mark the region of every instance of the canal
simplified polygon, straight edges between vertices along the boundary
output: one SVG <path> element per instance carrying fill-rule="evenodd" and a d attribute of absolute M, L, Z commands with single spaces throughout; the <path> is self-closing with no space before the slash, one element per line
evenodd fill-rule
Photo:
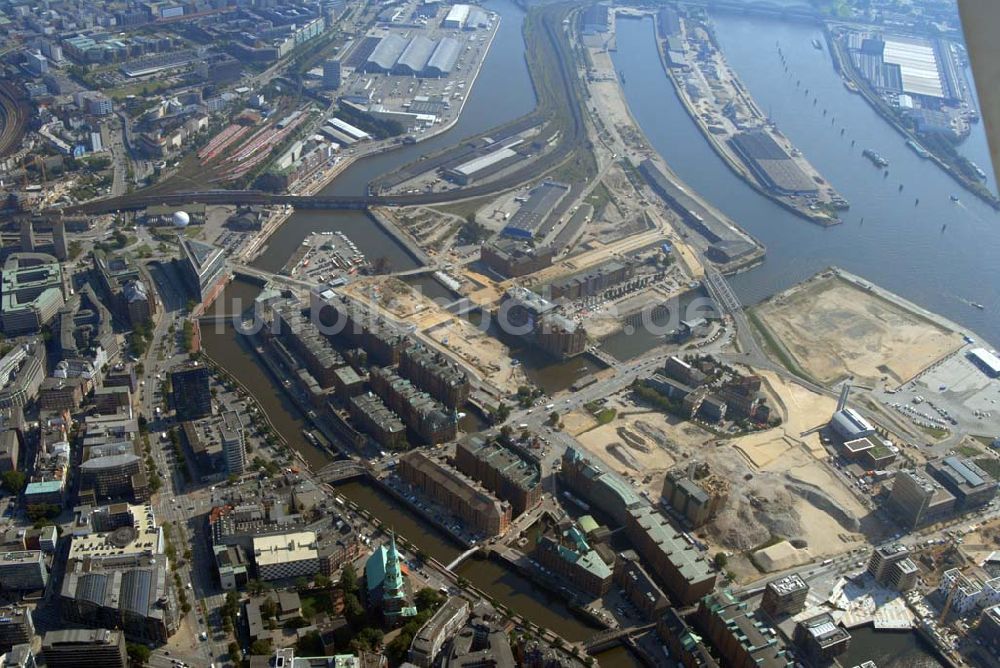
<path fill-rule="evenodd" d="M 817 227 L 780 207 L 739 179 L 710 147 L 684 109 L 658 61 L 652 19 L 619 19 L 615 66 L 626 75 L 625 93 L 631 112 L 653 145 L 683 180 L 767 246 L 765 263 L 733 278 L 733 285 L 743 302 L 751 305 L 831 265 L 840 266 L 999 342 L 996 334 L 1000 326 L 1000 268 L 991 251 L 1000 245 L 1000 215 L 961 188 L 939 168 L 917 156 L 904 141 L 862 98 L 844 88 L 827 52 L 812 48 L 812 38 L 824 39 L 819 27 L 736 15 L 716 15 L 717 36 L 727 58 L 761 106 L 813 164 L 852 203 L 843 224 L 829 228 Z M 961 150 L 970 155 L 986 154 L 985 133 L 977 124 Z M 887 179 L 860 155 L 863 148 L 875 148 L 891 162 Z M 790 69 L 786 75 L 777 54 L 776 41 L 780 44 Z M 969 300 L 986 305 L 984 311 L 971 308 Z M 961 196 L 958 204 L 949 201 L 952 193 Z"/>
<path fill-rule="evenodd" d="M 261 364 L 245 338 L 237 334 L 231 322 L 218 325 L 203 321 L 202 340 L 205 353 L 249 388 L 269 388 L 273 391 L 254 392 L 255 397 L 279 433 L 302 455 L 314 471 L 330 461 L 329 455 L 311 444 L 301 435 L 306 424 L 298 409 L 279 388 L 268 369 Z M 505 566 L 489 560 L 469 559 L 457 569 L 458 574 L 537 625 L 549 628 L 569 641 L 579 641 L 593 634 L 598 628 L 576 616 L 558 598 L 547 595 L 528 580 Z M 431 527 L 399 501 L 369 483 L 351 482 L 337 487 L 341 492 L 431 556 L 446 564 L 463 551 L 448 536 Z M 229 315 L 247 312 L 261 288 L 246 281 L 238 280 L 230 283 L 211 311 L 211 315 Z M 604 665 L 631 666 L 621 662 L 630 655 L 612 651 Z"/>
<path fill-rule="evenodd" d="M 206 355 L 232 375 L 250 391 L 277 431 L 293 449 L 300 453 L 310 467 L 314 470 L 331 461 L 328 454 L 305 439 L 301 431 L 307 426 L 304 417 L 295 405 L 280 388 L 280 383 L 257 358 L 246 338 L 238 335 L 232 321 L 214 321 L 204 320 L 200 323 L 203 349 Z M 209 309 L 208 316 L 233 316 L 246 314 L 252 310 L 254 300 L 262 288 L 247 280 L 237 279 L 230 282 Z M 267 388 L 267 391 L 254 391 L 258 388 Z"/>
<path fill-rule="evenodd" d="M 935 656 L 933 649 L 929 644 L 914 632 L 876 631 L 871 625 L 850 630 L 851 642 L 849 649 L 839 660 L 842 665 L 859 665 L 866 661 L 874 661 L 879 668 L 936 668 L 943 665 Z"/>
<path fill-rule="evenodd" d="M 410 146 L 401 146 L 384 153 L 359 160 L 346 169 L 321 192 L 330 195 L 364 195 L 371 180 L 430 153 L 457 144 L 462 140 L 513 120 L 531 112 L 535 106 L 536 99 L 525 60 L 522 30 L 524 12 L 510 0 L 490 0 L 482 6 L 501 15 L 501 23 L 485 61 L 471 90 L 460 118 L 452 128 L 437 136 Z M 307 234 L 318 231 L 344 231 L 369 259 L 386 256 L 396 272 L 418 266 L 400 245 L 367 217 L 363 212 L 341 211 L 320 212 L 296 211 L 270 238 L 266 249 L 254 262 L 254 266 L 270 271 L 278 271 Z"/>
<path fill-rule="evenodd" d="M 595 633 L 596 628 L 576 616 L 557 598 L 548 596 L 525 578 L 492 560 L 469 558 L 457 568 L 456 573 L 534 623 L 550 629 L 571 642 L 582 640 Z M 401 502 L 369 483 L 357 481 L 339 485 L 338 489 L 343 495 L 369 511 L 383 522 L 429 555 L 444 563 L 449 563 L 462 552 L 462 548 L 444 534 L 433 528 Z"/>

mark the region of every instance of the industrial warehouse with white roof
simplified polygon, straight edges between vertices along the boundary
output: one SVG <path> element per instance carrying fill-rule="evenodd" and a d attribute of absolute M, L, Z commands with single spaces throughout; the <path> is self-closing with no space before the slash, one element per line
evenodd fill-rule
<path fill-rule="evenodd" d="M 451 72 L 460 54 L 460 45 L 454 38 L 446 37 L 436 41 L 420 34 L 408 40 L 394 32 L 384 36 L 364 64 L 364 72 L 438 78 L 448 76 Z"/>

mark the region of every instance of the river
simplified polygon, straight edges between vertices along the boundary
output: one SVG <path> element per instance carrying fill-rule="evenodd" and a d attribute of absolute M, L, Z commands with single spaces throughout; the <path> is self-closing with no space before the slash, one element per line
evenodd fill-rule
<path fill-rule="evenodd" d="M 781 208 L 737 178 L 715 154 L 685 112 L 658 62 L 651 20 L 618 20 L 616 67 L 626 74 L 625 91 L 631 110 L 652 143 L 682 179 L 762 241 L 769 251 L 765 263 L 734 278 L 735 288 L 745 303 L 755 303 L 835 263 L 994 339 L 1000 321 L 999 268 L 990 251 L 998 246 L 1000 215 L 965 192 L 938 168 L 915 155 L 900 137 L 860 98 L 844 89 L 825 52 L 812 48 L 811 40 L 822 35 L 817 27 L 738 16 L 717 16 L 719 42 L 752 93 L 794 143 L 852 204 L 843 224 L 829 229 L 815 226 Z M 524 62 L 520 10 L 507 0 L 494 0 L 486 6 L 503 14 L 503 23 L 460 121 L 452 130 L 426 142 L 361 161 L 344 172 L 325 192 L 359 195 L 371 179 L 417 157 L 522 115 L 535 104 Z M 492 563 L 475 561 L 460 567 L 467 578 L 530 617 L 573 640 L 593 631 L 518 576 Z M 392 240 L 369 231 L 375 226 L 351 213 L 318 214 L 297 212 L 273 238 L 260 263 L 279 267 L 309 229 L 364 229 L 356 240 L 367 254 L 388 254 Z M 457 549 L 382 495 L 347 487 L 346 492 L 422 547 L 457 553 Z M 266 386 L 267 380 L 248 349 L 232 345 L 232 333 L 206 336 L 206 349 L 251 386 Z M 300 417 L 278 393 L 267 393 L 261 400 L 278 427 L 297 447 L 309 445 L 299 437 Z M 870 146 L 890 159 L 890 176 L 884 179 L 859 153 Z M 978 124 L 961 150 L 985 167 L 975 156 L 986 155 L 984 131 Z M 791 73 L 784 74 L 774 46 L 779 40 Z M 984 303 L 986 310 L 974 310 L 964 300 Z M 810 93 L 795 92 L 797 78 Z M 948 199 L 954 192 L 962 197 L 957 205 Z M 624 344 L 618 354 L 635 354 Z"/>
<path fill-rule="evenodd" d="M 967 195 L 956 206 L 948 197 L 962 190 L 940 169 L 918 157 L 863 99 L 845 90 L 826 53 L 812 47 L 812 39 L 824 39 L 816 26 L 718 14 L 715 19 L 720 46 L 752 94 L 787 136 L 852 204 L 843 224 L 828 229 L 812 225 L 775 204 L 735 176 L 709 145 L 685 111 L 658 61 L 652 19 L 619 19 L 615 65 L 626 76 L 625 92 L 631 111 L 654 147 L 683 179 L 766 245 L 768 255 L 763 265 L 734 277 L 732 283 L 744 303 L 755 303 L 835 263 L 994 339 L 1000 320 L 996 287 L 1000 273 L 989 250 L 1000 244 L 999 217 L 990 207 Z M 939 666 L 927 645 L 913 633 L 877 633 L 870 629 L 856 629 L 847 666 L 872 659 L 880 665 Z M 977 125 L 960 150 L 973 159 L 987 151 L 982 125 Z M 891 161 L 888 179 L 859 155 L 866 146 L 876 149 Z M 785 75 L 774 42 L 779 41 L 790 70 Z M 986 304 L 982 311 L 970 307 L 963 299 Z"/>
<path fill-rule="evenodd" d="M 654 147 L 681 178 L 767 246 L 765 263 L 732 279 L 734 287 L 743 302 L 751 305 L 831 265 L 838 265 L 968 327 L 998 344 L 1000 324 L 1000 268 L 991 250 L 1000 247 L 1000 215 L 961 188 L 939 168 L 917 156 L 904 141 L 861 97 L 845 90 L 827 52 L 812 48 L 811 39 L 824 39 L 818 26 L 733 15 L 716 15 L 717 36 L 727 58 L 761 106 L 813 164 L 852 203 L 842 225 L 826 228 L 816 226 L 783 209 L 739 179 L 717 156 L 686 113 L 658 61 L 651 19 L 619 19 L 615 66 L 626 75 L 625 93 L 632 113 Z M 961 150 L 968 155 L 985 154 L 986 139 L 982 125 L 976 125 Z M 891 162 L 887 179 L 860 154 L 868 146 L 880 152 Z M 789 65 L 789 74 L 784 73 L 775 48 L 778 40 Z M 973 309 L 967 301 L 985 304 L 985 310 Z M 960 195 L 960 204 L 950 202 L 951 194 Z"/>

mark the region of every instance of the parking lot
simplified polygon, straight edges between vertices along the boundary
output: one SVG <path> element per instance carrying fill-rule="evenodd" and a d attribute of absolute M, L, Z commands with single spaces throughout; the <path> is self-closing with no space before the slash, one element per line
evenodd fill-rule
<path fill-rule="evenodd" d="M 969 344 L 942 361 L 932 366 L 895 392 L 879 390 L 874 393 L 879 400 L 919 426 L 932 429 L 940 429 L 992 436 L 1000 432 L 1000 380 L 991 378 L 967 357 L 967 353 L 975 344 Z"/>

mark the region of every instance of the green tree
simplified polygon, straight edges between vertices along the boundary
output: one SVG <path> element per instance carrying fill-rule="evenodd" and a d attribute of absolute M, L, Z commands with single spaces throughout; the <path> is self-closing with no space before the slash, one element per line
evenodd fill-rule
<path fill-rule="evenodd" d="M 14 494 L 19 494 L 24 488 L 26 484 L 26 476 L 22 471 L 12 470 L 3 473 L 2 478 L 3 487 Z"/>
<path fill-rule="evenodd" d="M 340 587 L 345 594 L 355 594 L 359 591 L 358 578 L 357 574 L 352 564 L 348 563 L 343 566 L 340 581 Z"/>
<path fill-rule="evenodd" d="M 444 596 L 437 591 L 429 587 L 421 588 L 415 595 L 413 599 L 419 611 L 430 610 L 436 610 L 444 601 Z"/>
<path fill-rule="evenodd" d="M 725 568 L 728 562 L 728 558 L 726 554 L 720 551 L 715 554 L 713 560 L 715 566 L 719 571 Z"/>
<path fill-rule="evenodd" d="M 128 643 L 126 646 L 127 653 L 133 663 L 140 665 L 146 665 L 151 655 L 151 650 L 144 645 L 135 643 Z"/>
<path fill-rule="evenodd" d="M 345 594 L 344 599 L 344 616 L 352 627 L 357 627 L 363 624 L 365 620 L 365 612 L 356 594 Z"/>
<path fill-rule="evenodd" d="M 357 647 L 362 650 L 371 651 L 376 650 L 382 643 L 385 634 L 379 629 L 370 627 L 365 627 L 357 634 L 351 644 L 354 645 L 357 643 Z"/>
<path fill-rule="evenodd" d="M 273 598 L 269 597 L 260 604 L 260 612 L 263 618 L 267 619 L 275 617 L 277 615 L 278 611 L 277 605 Z"/>
<path fill-rule="evenodd" d="M 325 652 L 320 634 L 316 631 L 311 631 L 300 638 L 296 644 L 296 653 L 305 656 L 322 656 Z"/>
<path fill-rule="evenodd" d="M 249 650 L 250 654 L 258 656 L 269 656 L 272 652 L 272 644 L 270 638 L 259 638 L 252 643 Z"/>

